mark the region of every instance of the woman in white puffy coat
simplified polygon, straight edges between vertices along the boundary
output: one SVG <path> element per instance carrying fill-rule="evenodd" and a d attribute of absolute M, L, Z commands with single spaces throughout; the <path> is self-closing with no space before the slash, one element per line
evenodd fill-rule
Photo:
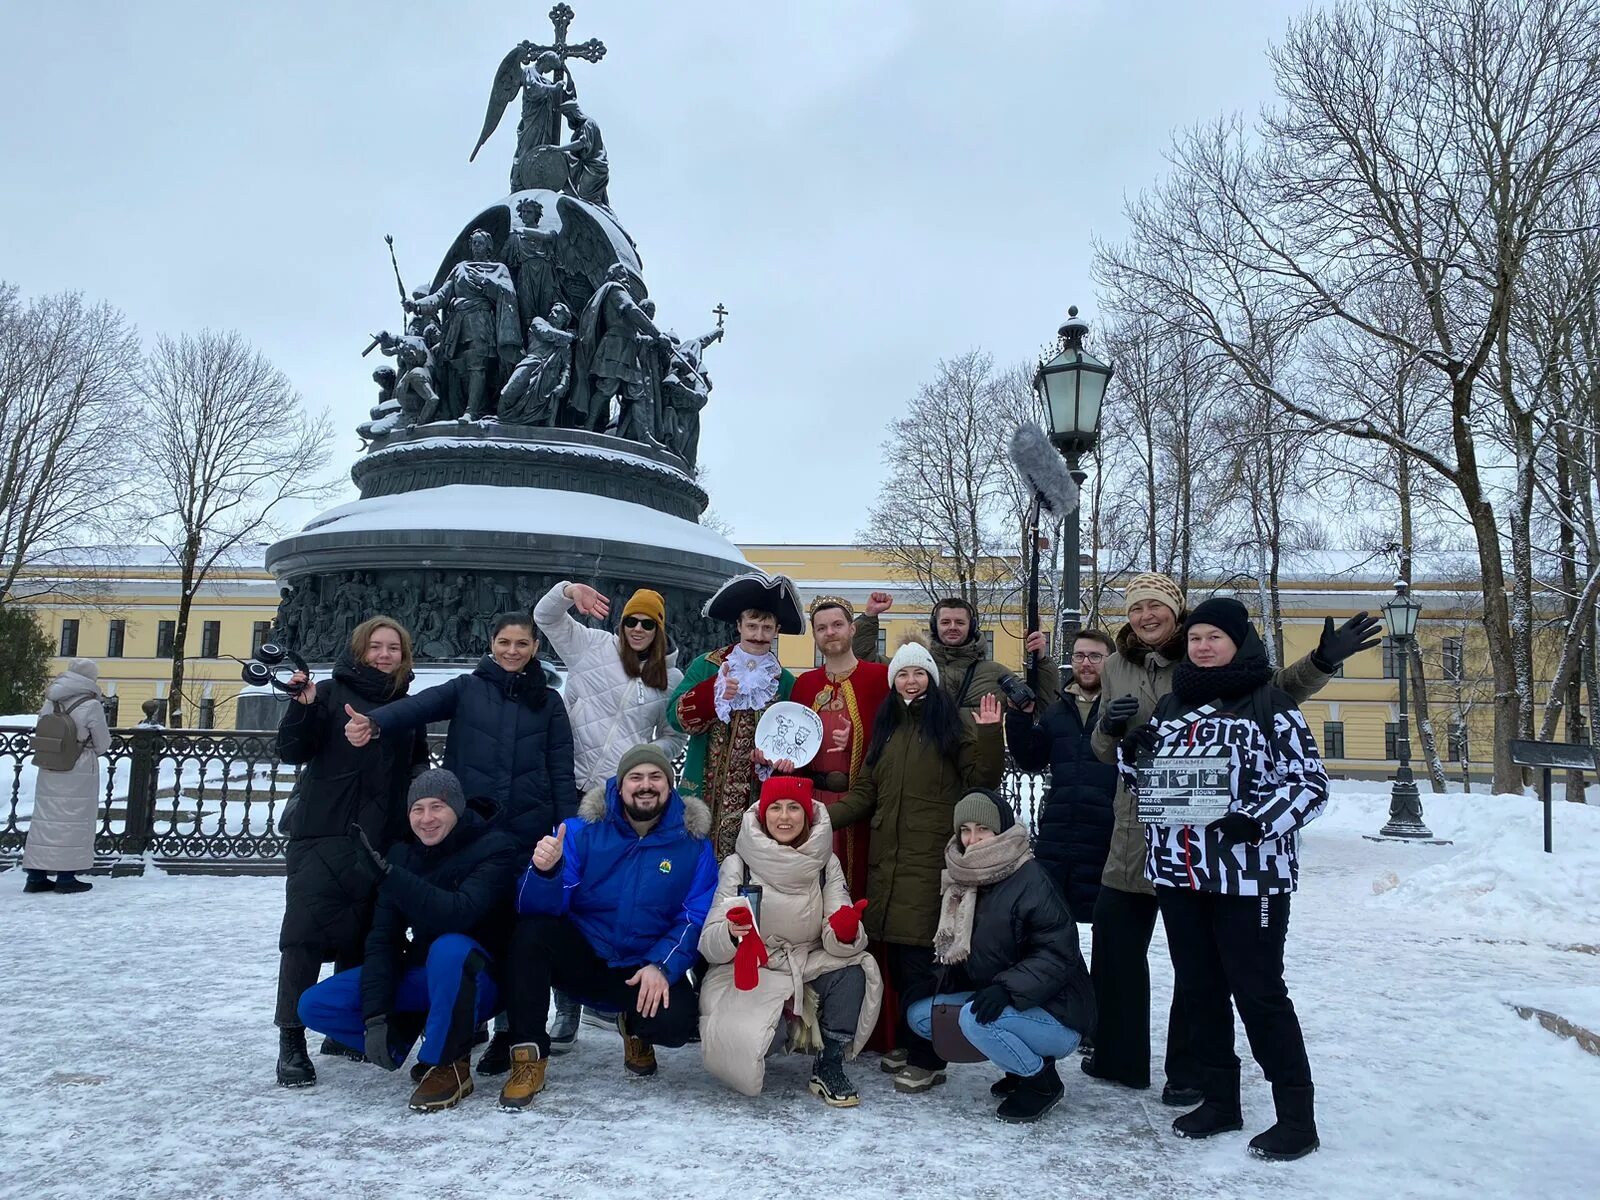
<path fill-rule="evenodd" d="M 111 741 L 95 662 L 76 658 L 62 675 L 48 685 L 40 715 L 69 710 L 82 747 L 71 770 L 37 770 L 33 809 L 21 862 L 27 877 L 24 891 L 72 893 L 88 891 L 92 885 L 76 876 L 93 868 L 95 835 L 98 828 L 101 791 L 100 757 L 109 749 Z"/>
<path fill-rule="evenodd" d="M 610 599 L 587 585 L 562 580 L 552 587 L 532 610 L 536 625 L 561 658 L 568 672 L 563 697 L 571 723 L 578 799 L 596 788 L 603 791 L 626 750 L 641 743 L 652 743 L 672 761 L 681 754 L 686 740 L 666 722 L 666 702 L 682 677 L 666 632 L 664 599 L 654 591 L 640 588 L 624 604 L 617 632 L 586 626 L 571 616 L 570 608 L 603 621 L 610 615 Z M 548 1030 L 554 1053 L 570 1048 L 578 1031 L 578 1007 L 572 999 L 557 992 Z"/>
<path fill-rule="evenodd" d="M 759 802 L 746 809 L 733 853 L 721 863 L 718 885 L 698 948 L 710 965 L 700 995 L 702 1057 L 709 1072 L 742 1094 L 758 1095 L 763 1088 L 766 1056 L 781 1051 L 816 1053 L 809 1089 L 831 1107 L 855 1107 L 859 1095 L 844 1070 L 844 1062 L 858 1054 L 876 1023 L 882 996 L 881 977 L 861 923 L 862 902 L 852 903 L 841 866 L 832 851 L 832 828 L 824 805 L 813 800 L 811 780 L 778 774 L 765 782 Z M 759 902 L 745 893 L 759 888 Z"/>

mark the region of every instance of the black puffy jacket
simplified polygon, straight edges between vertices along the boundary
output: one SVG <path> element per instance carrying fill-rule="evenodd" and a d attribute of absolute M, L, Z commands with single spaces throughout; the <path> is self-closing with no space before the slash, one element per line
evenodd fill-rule
<path fill-rule="evenodd" d="M 493 810 L 492 823 L 510 834 L 519 846 L 528 851 L 559 822 L 576 814 L 577 802 L 571 727 L 561 696 L 549 686 L 541 665 L 535 660 L 522 672 L 510 673 L 486 655 L 472 672 L 369 713 L 385 736 L 448 719 L 450 724 L 442 765 L 456 774 L 469 801 L 488 801 Z"/>
<path fill-rule="evenodd" d="M 397 845 L 386 855 L 391 867 L 378 891 L 378 905 L 367 941 L 361 981 L 363 1017 L 389 1014 L 403 970 L 423 964 L 434 941 L 446 933 L 462 933 L 474 938 L 495 956 L 502 947 L 510 912 L 509 897 L 524 856 L 512 838 L 469 810 L 445 839 L 432 848 L 411 840 Z"/>
<path fill-rule="evenodd" d="M 1026 862 L 1008 878 L 980 889 L 976 900 L 969 956 L 958 971 L 974 991 L 997 981 L 1006 987 L 1016 1008 L 1042 1007 L 1065 1026 L 1081 1033 L 1093 1029 L 1096 1018 L 1094 992 L 1079 946 L 1077 928 L 1059 891 L 1042 864 L 1037 859 Z"/>
<path fill-rule="evenodd" d="M 1035 724 L 1029 714 L 1008 708 L 1006 726 L 1008 745 L 1016 765 L 1025 772 L 1051 771 L 1051 786 L 1039 813 L 1034 847 L 1037 859 L 1043 863 L 1066 897 L 1075 917 L 1082 923 L 1091 920 L 1113 832 L 1118 775 L 1115 764 L 1100 761 L 1092 750 L 1091 735 L 1099 716 L 1100 701 L 1098 697 L 1083 721 L 1075 698 L 1064 692 L 1062 699 L 1050 705 Z"/>
<path fill-rule="evenodd" d="M 355 866 L 355 851 L 347 832 L 351 824 L 359 824 L 375 847 L 382 851 L 407 833 L 406 794 L 413 774 L 428 764 L 425 732 L 374 741 L 358 750 L 344 738 L 345 704 L 365 714 L 391 697 L 392 677 L 345 656 L 335 665 L 331 679 L 318 683 L 313 704 L 289 703 L 281 719 L 276 739 L 278 757 L 285 763 L 301 765 L 286 855 L 285 913 L 280 932 L 280 950 L 303 945 L 327 960 L 358 961 L 373 911 L 374 886 Z"/>

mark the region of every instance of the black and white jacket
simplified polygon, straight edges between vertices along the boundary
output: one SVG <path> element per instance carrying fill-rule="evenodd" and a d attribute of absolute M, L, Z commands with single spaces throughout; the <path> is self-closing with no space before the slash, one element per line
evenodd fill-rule
<path fill-rule="evenodd" d="M 1270 686 L 1237 701 L 1184 706 L 1175 695 L 1165 698 L 1150 720 L 1158 739 L 1156 755 L 1199 754 L 1221 746 L 1228 747 L 1232 808 L 1258 818 L 1267 832 L 1259 844 L 1226 843 L 1216 832 L 1197 826 L 1145 825 L 1147 877 L 1156 885 L 1242 896 L 1263 896 L 1296 890 L 1299 869 L 1297 829 L 1323 812 L 1328 798 L 1328 777 L 1309 729 L 1295 702 L 1284 692 Z M 1119 769 L 1131 793 L 1137 798 L 1137 772 L 1125 749 L 1119 753 Z"/>

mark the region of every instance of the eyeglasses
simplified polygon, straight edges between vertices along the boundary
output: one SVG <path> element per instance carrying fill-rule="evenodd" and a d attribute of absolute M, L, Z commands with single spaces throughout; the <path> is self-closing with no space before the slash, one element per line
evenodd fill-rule
<path fill-rule="evenodd" d="M 650 618 L 634 616 L 623 617 L 622 624 L 623 628 L 637 628 L 647 632 L 654 632 L 657 627 L 656 621 Z"/>
<path fill-rule="evenodd" d="M 1074 652 L 1071 656 L 1071 661 L 1075 662 L 1096 663 L 1103 662 L 1107 656 L 1104 652 Z"/>

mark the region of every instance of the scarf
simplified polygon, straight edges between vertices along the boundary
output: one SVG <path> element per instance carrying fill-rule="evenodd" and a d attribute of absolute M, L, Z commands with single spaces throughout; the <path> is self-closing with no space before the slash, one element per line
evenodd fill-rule
<path fill-rule="evenodd" d="M 978 890 L 1008 878 L 1033 858 L 1026 828 L 1019 823 L 991 838 L 962 850 L 959 833 L 954 835 L 945 850 L 945 869 L 941 875 L 941 900 L 939 920 L 933 943 L 936 959 L 945 965 L 963 962 L 969 957 Z"/>
<path fill-rule="evenodd" d="M 777 694 L 782 668 L 775 653 L 770 652 L 759 657 L 751 655 L 736 644 L 729 652 L 719 670 L 718 683 L 715 690 L 715 708 L 720 721 L 727 724 L 733 711 L 758 711 L 768 706 Z M 738 683 L 738 690 L 732 700 L 725 698 L 721 682 L 723 678 L 732 678 Z"/>
<path fill-rule="evenodd" d="M 1173 691 L 1182 703 L 1192 705 L 1217 700 L 1231 701 L 1244 696 L 1271 682 L 1273 674 L 1258 634 L 1251 628 L 1233 661 L 1219 667 L 1198 667 L 1185 657 L 1178 663 L 1173 675 Z"/>

